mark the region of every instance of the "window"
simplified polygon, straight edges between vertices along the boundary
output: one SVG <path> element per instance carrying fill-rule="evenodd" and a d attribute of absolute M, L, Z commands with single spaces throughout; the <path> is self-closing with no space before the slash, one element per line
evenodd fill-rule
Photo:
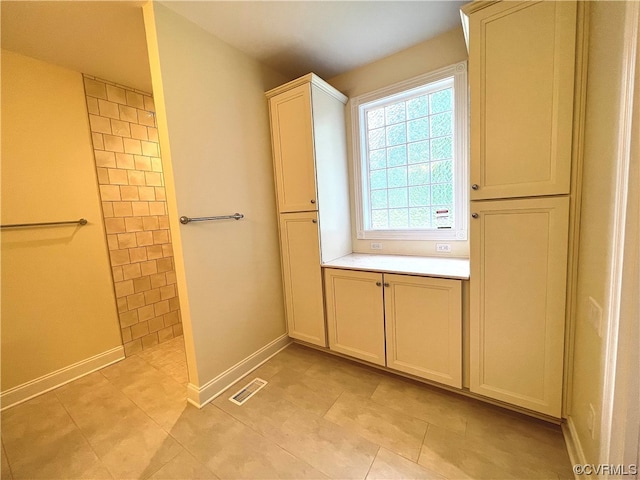
<path fill-rule="evenodd" d="M 352 99 L 356 212 L 357 236 L 361 239 L 427 239 L 467 240 L 467 136 L 466 63 L 464 62 Z"/>

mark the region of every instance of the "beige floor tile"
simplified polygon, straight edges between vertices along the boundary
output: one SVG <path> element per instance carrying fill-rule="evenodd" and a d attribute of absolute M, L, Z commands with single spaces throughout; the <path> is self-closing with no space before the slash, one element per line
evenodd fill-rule
<path fill-rule="evenodd" d="M 61 479 L 84 478 L 107 479 L 111 476 L 56 396 L 52 393 L 48 393 L 3 412 L 2 417 L 2 439 L 14 479 Z"/>
<path fill-rule="evenodd" d="M 1 453 L 0 476 L 0 480 L 13 480 L 13 478 L 4 447 L 4 444 L 2 444 Z"/>
<path fill-rule="evenodd" d="M 403 412 L 432 424 L 437 425 L 461 433 L 465 432 L 467 422 L 464 411 L 461 407 L 465 404 L 466 399 L 451 393 L 439 391 L 434 387 L 418 384 L 401 378 L 385 377 L 380 383 L 371 398 L 375 402 L 390 408 Z"/>
<path fill-rule="evenodd" d="M 301 378 L 300 382 L 313 390 L 323 390 L 331 394 L 340 394 L 343 392 L 347 392 L 367 397 L 371 396 L 384 376 L 368 368 L 353 362 L 326 354 L 324 358 L 314 364 L 305 372 Z"/>
<path fill-rule="evenodd" d="M 179 441 L 194 457 L 205 465 L 220 478 L 227 479 L 325 478 L 322 474 L 263 436 L 214 406 L 210 405 L 200 410 L 190 405 L 171 430 L 171 435 Z"/>
<path fill-rule="evenodd" d="M 428 424 L 423 421 L 400 412 L 380 405 L 369 399 L 360 396 L 347 393 L 343 393 L 327 413 L 324 418 L 355 432 L 365 438 L 413 461 L 417 461 Z"/>
<path fill-rule="evenodd" d="M 381 447 L 366 478 L 368 480 L 394 480 L 417 479 L 431 479 L 444 480 L 444 477 L 417 464 L 384 448 Z"/>
<path fill-rule="evenodd" d="M 149 478 L 155 480 L 182 480 L 186 479 L 193 480 L 202 480 L 217 479 L 218 477 L 186 451 L 183 451 Z"/>

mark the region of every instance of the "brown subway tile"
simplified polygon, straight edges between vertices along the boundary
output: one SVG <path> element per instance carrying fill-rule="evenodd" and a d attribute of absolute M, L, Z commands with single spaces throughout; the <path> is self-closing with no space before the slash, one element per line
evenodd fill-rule
<path fill-rule="evenodd" d="M 123 142 L 121 137 L 116 136 L 112 135 L 103 135 L 104 147 L 105 150 L 120 153 L 124 152 Z M 117 158 L 116 161 L 117 164 Z"/>
<path fill-rule="evenodd" d="M 124 313 L 128 311 L 126 299 L 126 297 L 122 296 L 124 297 L 117 298 L 117 305 L 118 313 Z"/>
<path fill-rule="evenodd" d="M 150 276 L 152 289 L 153 288 L 157 288 L 162 287 L 166 285 L 166 278 L 164 274 L 165 273 L 159 273 Z"/>
<path fill-rule="evenodd" d="M 135 294 L 127 296 L 127 302 L 129 310 L 134 310 L 141 307 L 145 307 L 145 301 L 143 293 L 135 293 Z M 136 280 L 133 280 L 134 284 L 134 292 L 135 290 L 135 284 Z"/>
<path fill-rule="evenodd" d="M 117 168 L 124 169 L 135 169 L 134 159 L 133 155 L 124 153 L 115 153 L 115 157 Z"/>
<path fill-rule="evenodd" d="M 135 325 L 131 326 L 132 336 L 135 339 L 140 338 L 148 334 L 149 333 L 148 326 L 148 322 L 144 321 L 145 322 L 140 322 Z"/>
<path fill-rule="evenodd" d="M 134 290 L 136 293 L 145 292 L 151 289 L 150 276 L 145 276 L 135 279 L 134 280 Z M 143 299 L 144 304 L 147 304 L 145 295 L 144 295 L 144 301 Z"/>
<path fill-rule="evenodd" d="M 159 272 L 160 273 L 171 271 L 173 268 L 172 259 L 170 258 L 162 258 L 157 260 L 158 273 Z"/>
<path fill-rule="evenodd" d="M 124 219 L 126 232 L 132 232 L 141 231 L 143 230 L 142 225 L 142 221 L 141 217 L 128 217 Z"/>
<path fill-rule="evenodd" d="M 174 312 L 167 312 L 164 316 L 164 324 L 167 326 L 177 324 L 179 321 L 178 316 L 178 312 L 176 311 L 172 311 Z"/>
<path fill-rule="evenodd" d="M 111 119 L 111 128 L 114 135 L 118 135 L 122 137 L 129 137 L 131 136 L 129 124 L 128 122 L 124 122 L 119 120 Z M 129 153 L 131 152 L 126 152 Z"/>
<path fill-rule="evenodd" d="M 163 215 L 158 217 L 159 227 L 161 229 L 169 229 L 169 220 L 167 215 Z"/>
<path fill-rule="evenodd" d="M 119 282 L 114 283 L 115 292 L 116 294 L 116 298 L 125 297 L 129 295 L 134 293 L 132 279 L 127 281 Z"/>
<path fill-rule="evenodd" d="M 92 140 L 93 148 L 96 149 L 100 150 L 104 150 L 104 144 L 103 135 L 99 133 L 92 133 Z"/>
<path fill-rule="evenodd" d="M 118 186 L 112 185 L 100 185 L 99 187 L 102 201 L 118 201 L 121 199 L 120 194 L 120 190 Z"/>
<path fill-rule="evenodd" d="M 110 218 L 114 216 L 113 206 L 112 202 L 102 202 L 102 204 L 103 216 L 106 218 Z"/>
<path fill-rule="evenodd" d="M 161 297 L 159 288 L 155 288 L 157 289 L 152 289 L 144 292 L 145 294 L 145 302 L 148 306 L 149 305 L 156 303 L 162 300 Z"/>
<path fill-rule="evenodd" d="M 131 137 L 134 139 L 143 140 L 147 141 L 148 140 L 148 136 L 147 127 L 143 125 L 140 125 L 136 123 L 131 123 L 130 127 L 131 131 Z"/>
<path fill-rule="evenodd" d="M 87 102 L 87 109 L 89 114 L 99 115 L 100 114 L 99 110 L 98 101 L 96 98 L 92 97 L 88 97 L 86 98 Z"/>
<path fill-rule="evenodd" d="M 156 244 L 164 244 L 169 242 L 168 230 L 156 230 L 158 231 L 153 231 L 153 243 Z"/>
<path fill-rule="evenodd" d="M 142 153 L 141 145 L 141 141 L 139 140 L 128 138 L 124 138 L 123 140 L 125 152 L 131 154 L 137 155 L 141 155 Z"/>
<path fill-rule="evenodd" d="M 132 311 L 128 311 L 124 313 L 120 314 L 120 326 L 123 328 L 129 327 L 138 323 L 138 316 L 136 311 Z"/>
<path fill-rule="evenodd" d="M 118 250 L 119 248 L 116 234 L 111 234 L 113 235 L 107 235 L 107 239 L 108 247 L 110 251 L 114 250 Z"/>
<path fill-rule="evenodd" d="M 135 155 L 135 165 L 137 170 L 150 171 L 151 171 L 151 159 L 148 157 L 143 156 L 139 155 Z"/>
<path fill-rule="evenodd" d="M 159 156 L 158 145 L 157 143 L 145 141 L 141 141 L 141 144 L 143 155 L 151 157 L 157 157 Z"/>
<path fill-rule="evenodd" d="M 176 274 L 174 270 L 166 272 L 166 278 L 167 284 L 176 284 L 177 282 Z"/>
<path fill-rule="evenodd" d="M 120 189 L 121 197 L 123 201 L 135 201 L 139 200 L 138 187 L 136 186 L 121 186 Z"/>
<path fill-rule="evenodd" d="M 163 257 L 173 257 L 173 253 L 172 244 L 170 243 L 166 244 L 164 244 L 162 245 L 163 253 Z"/>
<path fill-rule="evenodd" d="M 84 78 L 85 91 L 86 95 L 99 98 L 106 99 L 107 95 L 105 85 L 104 83 L 88 78 Z"/>
<path fill-rule="evenodd" d="M 121 334 L 123 343 L 127 343 L 131 341 L 132 340 L 131 331 L 129 327 L 125 327 L 127 328 L 121 328 Z"/>
<path fill-rule="evenodd" d="M 120 120 L 133 123 L 138 123 L 137 114 L 137 110 L 131 107 L 123 105 L 119 105 Z"/>
<path fill-rule="evenodd" d="M 113 211 L 115 216 L 120 217 L 125 217 L 133 215 L 132 209 L 131 202 L 113 202 Z"/>
<path fill-rule="evenodd" d="M 145 95 L 144 98 L 144 109 L 153 112 L 155 112 L 155 106 L 153 98 L 151 96 Z"/>
<path fill-rule="evenodd" d="M 144 172 L 139 171 L 135 170 L 128 170 L 128 178 L 129 184 L 134 185 L 145 185 L 145 179 Z"/>
<path fill-rule="evenodd" d="M 117 120 L 119 117 L 118 105 L 112 102 L 100 99 L 98 102 L 99 108 L 99 112 L 100 116 L 112 118 Z"/>
<path fill-rule="evenodd" d="M 179 323 L 172 326 L 173 332 L 175 337 L 181 336 L 183 333 L 183 328 L 181 323 Z"/>
<path fill-rule="evenodd" d="M 159 341 L 157 333 L 152 333 L 150 334 L 145 336 L 141 338 L 142 342 L 143 348 L 144 349 L 150 348 L 156 345 L 158 345 Z"/>
<path fill-rule="evenodd" d="M 161 343 L 169 340 L 173 338 L 174 338 L 173 330 L 172 326 L 169 326 L 157 332 L 158 334 L 159 340 Z"/>
<path fill-rule="evenodd" d="M 123 233 L 125 232 L 125 224 L 123 218 L 105 218 L 105 229 L 108 234 Z"/>
<path fill-rule="evenodd" d="M 134 264 L 123 265 L 122 269 L 123 273 L 125 279 L 133 279 L 141 277 L 142 275 L 140 263 L 132 263 Z M 134 289 L 135 291 L 135 284 Z"/>
<path fill-rule="evenodd" d="M 161 329 L 164 328 L 164 323 L 163 316 L 158 316 L 160 317 L 154 317 L 153 319 L 149 320 L 149 330 L 152 332 L 156 332 Z"/>
<path fill-rule="evenodd" d="M 127 105 L 137 108 L 144 108 L 144 104 L 143 95 L 137 93 L 130 90 L 126 90 L 126 95 Z"/>
<path fill-rule="evenodd" d="M 118 234 L 118 243 L 120 248 L 123 249 L 135 248 L 137 245 L 136 241 L 136 237 L 134 233 L 124 233 L 122 234 Z"/>
<path fill-rule="evenodd" d="M 155 230 L 159 229 L 159 226 L 158 217 L 152 216 L 148 216 L 150 217 L 145 217 L 143 218 L 143 222 L 144 230 Z"/>
<path fill-rule="evenodd" d="M 131 170 L 112 169 L 108 169 L 109 177 L 110 184 L 117 185 L 128 185 L 128 177 L 127 173 Z"/>
<path fill-rule="evenodd" d="M 149 203 L 145 201 L 145 202 L 140 201 L 138 202 L 132 202 L 132 206 L 134 215 L 137 216 L 146 217 L 144 216 L 149 216 Z M 135 172 L 138 173 L 140 172 Z"/>
<path fill-rule="evenodd" d="M 146 246 L 153 245 L 154 241 L 153 237 L 153 233 L 150 231 L 145 231 L 141 232 L 137 232 L 136 234 L 138 246 Z"/>
<path fill-rule="evenodd" d="M 146 247 L 147 251 L 147 257 L 149 260 L 156 259 L 161 259 L 162 257 L 162 247 L 159 245 L 154 245 L 152 246 L 148 246 Z"/>
<path fill-rule="evenodd" d="M 125 280 L 123 276 L 123 270 L 121 266 L 117 266 L 112 268 L 112 274 L 114 283 L 115 282 L 123 281 Z"/>
<path fill-rule="evenodd" d="M 157 273 L 157 261 L 155 260 L 150 260 L 152 261 L 143 262 L 140 264 L 143 276 L 144 275 L 152 275 Z"/>
<path fill-rule="evenodd" d="M 166 214 L 166 202 L 161 202 L 155 201 L 157 202 L 149 202 L 149 211 L 151 215 L 154 215 L 161 216 Z"/>
<path fill-rule="evenodd" d="M 110 252 L 111 266 L 118 266 L 127 264 L 129 261 L 128 250 L 122 250 L 111 250 Z"/>
<path fill-rule="evenodd" d="M 110 119 L 106 118 L 95 115 L 90 114 L 89 117 L 91 130 L 92 132 L 110 134 L 112 133 Z"/>
<path fill-rule="evenodd" d="M 129 357 L 130 356 L 142 351 L 142 345 L 141 340 L 138 339 L 124 344 L 125 356 Z"/>
<path fill-rule="evenodd" d="M 94 155 L 97 167 L 107 167 L 116 168 L 115 154 L 113 152 L 109 152 L 101 150 L 94 150 Z"/>
<path fill-rule="evenodd" d="M 147 132 L 149 141 L 158 142 L 158 135 L 157 128 L 149 127 L 147 127 Z"/>
<path fill-rule="evenodd" d="M 147 305 L 143 307 L 142 307 L 137 310 L 137 313 L 139 321 L 147 321 L 154 317 L 154 309 L 153 305 Z"/>
<path fill-rule="evenodd" d="M 156 127 L 154 115 L 153 113 L 148 111 L 142 110 L 138 110 L 138 123 L 139 123 L 146 126 L 152 127 Z"/>
<path fill-rule="evenodd" d="M 165 189 L 164 187 L 154 187 L 155 189 L 155 198 L 158 200 L 166 200 L 166 196 Z"/>
<path fill-rule="evenodd" d="M 109 183 L 108 171 L 107 168 L 101 167 L 97 167 L 97 171 L 98 183 L 104 185 Z"/>
<path fill-rule="evenodd" d="M 150 201 L 154 201 L 156 198 L 156 193 L 154 189 L 158 187 L 152 187 L 140 186 L 139 188 L 139 192 L 140 200 Z"/>
<path fill-rule="evenodd" d="M 179 310 L 180 306 L 179 305 L 179 299 L 176 295 L 176 297 L 170 298 L 169 301 L 170 311 L 175 311 Z"/>
<path fill-rule="evenodd" d="M 162 183 L 162 177 L 160 173 L 156 172 L 145 172 L 146 181 L 146 185 L 149 186 L 163 186 Z"/>
<path fill-rule="evenodd" d="M 170 313 L 169 308 L 169 304 L 167 300 L 166 300 L 154 304 L 154 308 L 155 316 L 163 315 L 167 313 Z M 166 323 L 166 319 L 165 317 L 165 321 Z"/>
<path fill-rule="evenodd" d="M 107 99 L 112 102 L 120 103 L 121 104 L 126 104 L 126 91 L 122 88 L 111 85 L 107 85 L 106 87 Z"/>
<path fill-rule="evenodd" d="M 168 299 L 176 297 L 176 293 L 175 286 L 173 285 L 168 285 L 160 288 L 161 298 L 161 300 L 168 300 Z M 134 282 L 134 288 L 135 286 L 135 280 Z"/>
<path fill-rule="evenodd" d="M 133 248 L 129 249 L 130 259 L 131 257 L 131 263 L 141 262 L 146 261 L 148 260 L 147 255 L 146 247 L 139 247 L 137 248 Z"/>
<path fill-rule="evenodd" d="M 161 159 L 156 157 L 152 158 L 151 159 L 151 166 L 153 171 L 156 172 L 161 172 L 163 171 Z"/>

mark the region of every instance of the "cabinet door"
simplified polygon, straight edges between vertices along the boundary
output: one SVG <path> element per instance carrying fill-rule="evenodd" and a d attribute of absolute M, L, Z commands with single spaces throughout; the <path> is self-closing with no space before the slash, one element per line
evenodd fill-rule
<path fill-rule="evenodd" d="M 318 230 L 316 212 L 286 214 L 280 215 L 280 230 L 284 289 L 287 323 L 290 337 L 321 346 L 326 346 L 326 341 L 322 286 L 322 277 L 320 263 Z"/>
<path fill-rule="evenodd" d="M 471 13 L 469 20 L 469 70 L 471 107 L 471 200 L 534 196 L 569 193 L 570 178 L 576 25 L 576 3 L 572 1 L 501 2 Z"/>
<path fill-rule="evenodd" d="M 556 417 L 561 415 L 567 255 L 568 217 L 569 197 L 553 197 L 516 200 L 472 202 L 471 211 L 478 216 L 471 219 L 470 334 L 470 389 L 474 392 Z"/>
<path fill-rule="evenodd" d="M 385 274 L 385 309 L 387 356 L 387 366 L 391 368 L 451 386 L 462 388 L 462 339 L 461 282 L 457 280 L 415 277 L 404 275 Z"/>
<path fill-rule="evenodd" d="M 270 110 L 274 166 L 279 212 L 311 211 L 316 209 L 316 183 L 310 85 L 305 84 L 278 95 L 270 99 Z"/>
<path fill-rule="evenodd" d="M 324 269 L 329 346 L 331 350 L 379 365 L 385 366 L 384 311 L 382 285 L 382 274 L 378 273 L 331 269 Z"/>

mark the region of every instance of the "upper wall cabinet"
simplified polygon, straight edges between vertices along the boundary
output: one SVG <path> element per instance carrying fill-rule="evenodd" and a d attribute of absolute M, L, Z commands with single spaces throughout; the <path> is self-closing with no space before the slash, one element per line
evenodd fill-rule
<path fill-rule="evenodd" d="M 471 108 L 471 200 L 563 194 L 569 194 L 570 182 L 576 23 L 576 3 L 572 1 L 530 1 L 526 2 L 474 2 L 464 7 L 463 11 L 469 47 L 469 72 Z"/>

